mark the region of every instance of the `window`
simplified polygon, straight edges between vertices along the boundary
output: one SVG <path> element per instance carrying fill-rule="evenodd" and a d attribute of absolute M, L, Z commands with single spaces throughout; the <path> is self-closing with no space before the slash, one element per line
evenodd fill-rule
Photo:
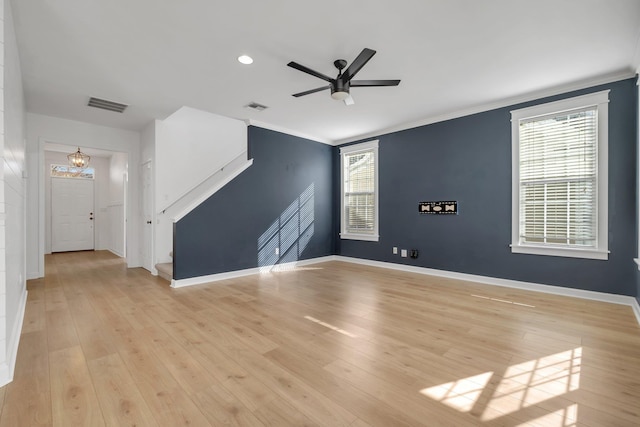
<path fill-rule="evenodd" d="M 512 252 L 597 259 L 608 259 L 607 224 L 607 180 L 608 90 L 592 94 L 518 110 L 512 111 L 513 191 L 512 230 Z"/>
<path fill-rule="evenodd" d="M 88 179 L 94 179 L 95 171 L 93 167 L 81 168 L 77 168 L 66 165 L 59 165 L 51 164 L 51 177 L 75 178 Z"/>
<path fill-rule="evenodd" d="M 340 149 L 341 161 L 341 192 L 342 196 L 341 213 L 341 238 L 359 240 L 378 241 L 378 140 L 349 146 Z"/>

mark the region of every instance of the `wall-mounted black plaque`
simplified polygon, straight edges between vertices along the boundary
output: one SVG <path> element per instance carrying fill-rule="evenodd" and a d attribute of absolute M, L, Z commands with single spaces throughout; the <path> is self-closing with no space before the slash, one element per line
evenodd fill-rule
<path fill-rule="evenodd" d="M 419 214 L 452 214 L 457 215 L 458 212 L 457 207 L 457 201 L 434 201 L 430 202 L 419 202 Z"/>

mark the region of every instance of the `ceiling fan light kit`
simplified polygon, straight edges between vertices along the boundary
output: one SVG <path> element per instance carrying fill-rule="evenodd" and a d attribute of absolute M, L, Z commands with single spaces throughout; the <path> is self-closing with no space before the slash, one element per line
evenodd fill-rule
<path fill-rule="evenodd" d="M 346 105 L 351 105 L 354 103 L 353 99 L 350 95 L 350 87 L 357 87 L 397 86 L 401 80 L 351 80 L 374 55 L 376 51 L 371 49 L 365 48 L 346 69 L 347 61 L 343 59 L 334 60 L 334 65 L 338 70 L 338 74 L 336 78 L 332 78 L 293 61 L 289 62 L 288 66 L 316 77 L 328 82 L 329 84 L 321 87 L 294 94 L 293 97 L 298 97 L 329 89 L 331 90 L 331 97 L 336 100 L 344 100 Z"/>

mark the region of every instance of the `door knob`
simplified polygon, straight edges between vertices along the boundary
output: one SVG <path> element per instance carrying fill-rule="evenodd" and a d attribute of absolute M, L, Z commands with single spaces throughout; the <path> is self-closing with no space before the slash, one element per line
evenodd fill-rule
<path fill-rule="evenodd" d="M 153 222 L 149 220 L 145 222 L 148 224 L 151 224 Z"/>

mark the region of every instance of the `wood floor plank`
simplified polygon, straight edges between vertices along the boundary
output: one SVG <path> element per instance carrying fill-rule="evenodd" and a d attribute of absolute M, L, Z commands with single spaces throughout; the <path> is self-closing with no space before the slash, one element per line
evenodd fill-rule
<path fill-rule="evenodd" d="M 46 315 L 48 342 L 49 351 L 53 351 L 70 348 L 79 345 L 79 341 L 72 316 L 68 309 L 57 309 L 55 310 L 46 311 Z"/>
<path fill-rule="evenodd" d="M 172 290 L 166 282 L 139 268 L 128 269 L 123 260 L 106 251 L 46 255 L 44 278 L 28 282 L 29 293 L 13 382 L 0 389 L 0 426 L 130 425 L 203 426 L 401 426 L 488 426 L 591 427 L 640 425 L 640 328 L 630 307 L 607 303 L 383 269 L 335 261 Z"/>
<path fill-rule="evenodd" d="M 66 348 L 49 353 L 51 384 L 52 418 L 54 426 L 86 425 L 97 426 L 105 425 L 105 421 L 81 347 L 79 345 L 74 347 Z"/>
<path fill-rule="evenodd" d="M 263 427 L 266 425 L 258 419 L 234 394 L 230 392 L 223 386 L 214 384 L 210 387 L 195 394 L 195 400 L 203 410 L 210 423 L 214 425 L 258 427 Z M 261 408 L 266 405 L 260 405 Z"/>
<path fill-rule="evenodd" d="M 52 422 L 51 394 L 49 378 L 49 355 L 47 345 L 46 331 L 35 331 L 22 334 L 13 382 L 8 386 L 2 388 L 4 394 L 2 414 L 0 416 L 0 426 L 50 426 Z"/>
<path fill-rule="evenodd" d="M 126 367 L 117 353 L 88 361 L 91 376 L 102 411 L 106 425 L 152 426 L 165 421 L 161 418 L 155 419 Z"/>

